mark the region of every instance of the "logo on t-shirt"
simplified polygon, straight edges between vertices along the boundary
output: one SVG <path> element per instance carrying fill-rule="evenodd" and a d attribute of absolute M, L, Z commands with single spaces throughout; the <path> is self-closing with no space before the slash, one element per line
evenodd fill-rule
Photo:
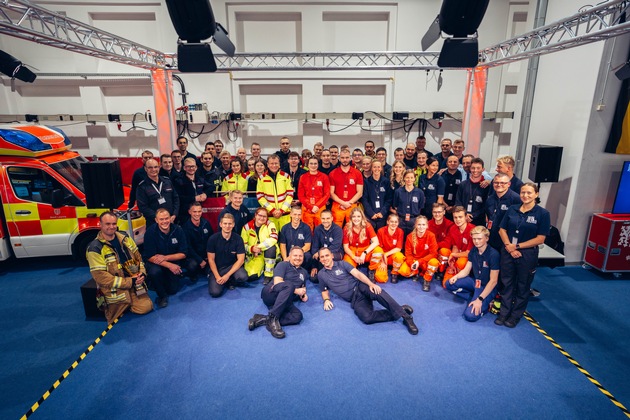
<path fill-rule="evenodd" d="M 488 266 L 487 261 L 483 261 L 482 266 L 484 268 L 488 268 Z"/>
<path fill-rule="evenodd" d="M 501 206 L 501 210 L 506 210 L 508 209 L 507 205 L 503 204 Z"/>
<path fill-rule="evenodd" d="M 304 281 L 304 277 L 302 273 L 300 273 L 299 276 L 300 280 Z"/>
<path fill-rule="evenodd" d="M 482 203 L 483 202 L 483 198 L 480 196 L 475 196 L 475 202 L 480 203 Z"/>
<path fill-rule="evenodd" d="M 355 184 L 355 180 L 354 179 L 350 179 L 349 182 L 350 185 L 354 185 Z"/>
<path fill-rule="evenodd" d="M 416 197 L 412 197 L 412 202 L 417 203 L 418 203 L 418 198 Z"/>
<path fill-rule="evenodd" d="M 177 238 L 171 238 L 172 244 L 178 244 Z"/>
<path fill-rule="evenodd" d="M 343 274 L 343 270 L 339 269 L 338 269 L 334 271 L 335 275 L 341 275 Z"/>
<path fill-rule="evenodd" d="M 317 181 L 316 184 L 316 185 L 322 187 L 320 186 L 324 186 L 323 185 L 321 181 Z"/>
<path fill-rule="evenodd" d="M 529 223 L 536 224 L 537 222 L 536 218 L 535 217 L 530 215 L 529 217 L 528 215 L 526 222 Z"/>
<path fill-rule="evenodd" d="M 466 238 L 462 238 L 462 243 L 466 245 L 468 244 L 468 240 Z"/>
<path fill-rule="evenodd" d="M 301 233 L 298 234 L 298 239 L 303 240 L 304 240 L 304 235 Z"/>
<path fill-rule="evenodd" d="M 429 184 L 427 188 L 430 190 L 435 190 L 435 186 L 433 184 Z"/>

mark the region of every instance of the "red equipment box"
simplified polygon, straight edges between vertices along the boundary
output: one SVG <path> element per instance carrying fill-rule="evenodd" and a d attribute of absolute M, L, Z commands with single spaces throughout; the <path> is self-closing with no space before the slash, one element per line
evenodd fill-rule
<path fill-rule="evenodd" d="M 630 214 L 616 214 L 602 213 L 593 215 L 589 231 L 587 244 L 584 255 L 584 262 L 603 272 L 630 272 Z"/>

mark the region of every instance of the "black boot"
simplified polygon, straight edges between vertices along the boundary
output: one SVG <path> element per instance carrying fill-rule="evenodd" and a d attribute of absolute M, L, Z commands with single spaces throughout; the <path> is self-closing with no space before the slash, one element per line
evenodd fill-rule
<path fill-rule="evenodd" d="M 408 331 L 411 335 L 417 335 L 419 331 L 413 320 L 413 316 L 410 316 L 403 318 L 403 324 L 407 327 Z"/>
<path fill-rule="evenodd" d="M 248 325 L 248 329 L 251 331 L 266 324 L 267 322 L 267 316 L 260 314 L 256 314 L 249 320 Z"/>
<path fill-rule="evenodd" d="M 278 319 L 275 315 L 269 313 L 267 320 L 266 328 L 271 334 L 275 338 L 281 339 L 285 337 L 285 332 L 283 331 Z"/>

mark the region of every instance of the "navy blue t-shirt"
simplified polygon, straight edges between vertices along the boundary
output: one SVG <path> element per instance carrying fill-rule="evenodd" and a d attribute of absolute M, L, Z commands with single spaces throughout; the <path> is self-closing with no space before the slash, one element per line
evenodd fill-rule
<path fill-rule="evenodd" d="M 501 223 L 501 228 L 506 230 L 510 242 L 513 243 L 513 238 L 517 238 L 517 243 L 521 243 L 534 238 L 539 235 L 548 235 L 550 230 L 550 215 L 548 211 L 536 204 L 530 211 L 523 213 L 520 210 L 520 205 L 516 204 L 509 208 Z"/>
<path fill-rule="evenodd" d="M 483 254 L 479 254 L 478 248 L 474 247 L 469 253 L 468 258 L 472 265 L 472 268 L 469 276 L 475 279 L 481 280 L 481 287 L 485 287 L 490 279 L 490 272 L 493 270 L 500 270 L 500 256 L 499 252 L 490 246 L 487 246 Z"/>
<path fill-rule="evenodd" d="M 311 231 L 309 226 L 302 222 L 300 222 L 298 228 L 293 228 L 291 223 L 284 225 L 281 230 L 279 240 L 280 244 L 284 244 L 287 249 L 287 253 L 291 247 L 296 246 L 303 248 L 306 243 L 312 243 L 312 236 Z"/>
<path fill-rule="evenodd" d="M 241 254 L 244 255 L 245 251 L 244 243 L 241 237 L 232 231 L 229 239 L 227 240 L 223 237 L 222 232 L 217 232 L 210 237 L 207 244 L 207 253 L 215 253 L 215 263 L 217 268 L 220 269 L 234 265 L 237 260 L 237 256 Z"/>
<path fill-rule="evenodd" d="M 147 260 L 157 254 L 164 255 L 170 255 L 180 253 L 188 254 L 189 249 L 185 233 L 181 227 L 174 224 L 170 224 L 170 228 L 168 233 L 164 233 L 159 229 L 159 225 L 155 224 L 147 228 L 144 240 L 144 246 L 143 257 Z"/>
<path fill-rule="evenodd" d="M 351 301 L 355 288 L 359 281 L 350 273 L 354 268 L 352 265 L 344 261 L 335 261 L 331 269 L 322 268 L 318 273 L 318 278 L 320 289 L 320 291 L 332 290 L 337 295 L 341 298 L 349 302 Z"/>
<path fill-rule="evenodd" d="M 295 288 L 299 288 L 304 286 L 306 281 L 309 277 L 308 272 L 304 268 L 300 267 L 294 267 L 290 262 L 284 261 L 279 263 L 278 263 L 274 269 L 273 276 L 282 278 L 286 282 L 291 283 Z"/>

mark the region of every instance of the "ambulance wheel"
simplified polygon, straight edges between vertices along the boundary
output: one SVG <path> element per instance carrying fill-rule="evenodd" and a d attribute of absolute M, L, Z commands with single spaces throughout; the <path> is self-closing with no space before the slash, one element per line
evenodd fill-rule
<path fill-rule="evenodd" d="M 86 252 L 89 245 L 96 237 L 98 230 L 90 231 L 82 233 L 76 240 L 73 245 L 73 255 L 75 259 L 84 260 L 86 259 Z"/>

